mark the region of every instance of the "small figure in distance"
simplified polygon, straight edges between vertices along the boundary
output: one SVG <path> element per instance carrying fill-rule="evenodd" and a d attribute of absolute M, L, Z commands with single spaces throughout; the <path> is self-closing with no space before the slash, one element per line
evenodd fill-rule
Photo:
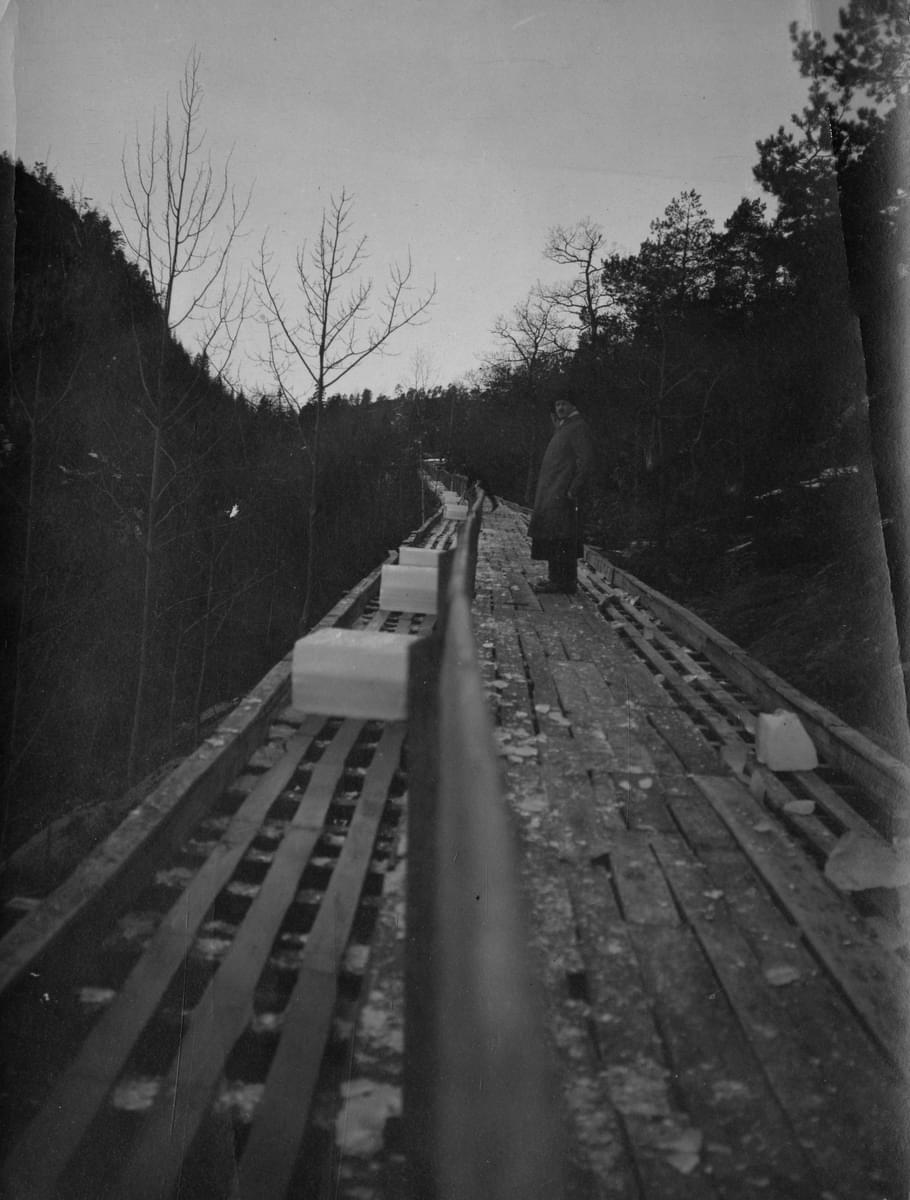
<path fill-rule="evenodd" d="M 528 532 L 531 539 L 531 558 L 548 562 L 548 579 L 535 585 L 535 592 L 574 594 L 577 588 L 577 560 L 584 553 L 583 536 L 583 507 L 594 458 L 593 443 L 589 428 L 571 398 L 559 398 L 554 405 L 555 429 L 542 460 Z"/>
<path fill-rule="evenodd" d="M 478 493 L 482 493 L 483 497 L 490 502 L 490 513 L 495 512 L 499 506 L 499 502 L 491 487 L 484 476 L 476 471 L 466 467 L 462 472 L 467 480 L 466 498 L 470 504 Z"/>

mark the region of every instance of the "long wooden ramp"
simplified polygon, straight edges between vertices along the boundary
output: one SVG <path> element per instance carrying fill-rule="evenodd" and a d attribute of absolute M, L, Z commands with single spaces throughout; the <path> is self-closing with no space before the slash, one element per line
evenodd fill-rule
<path fill-rule="evenodd" d="M 895 1197 L 907 1194 L 910 1111 L 907 1104 L 908 1042 L 907 873 L 884 873 L 886 885 L 848 894 L 832 884 L 823 870 L 834 849 L 879 848 L 890 867 L 891 835 L 907 835 L 908 775 L 902 767 L 765 670 L 709 628 L 589 552 L 577 597 L 536 596 L 529 586 L 541 571 L 528 561 L 524 516 L 513 510 L 488 519 L 481 546 L 475 626 L 507 777 L 507 796 L 522 838 L 526 890 L 554 1041 L 563 1069 L 563 1102 L 574 1137 L 579 1194 L 631 1197 Z M 818 745 L 831 746 L 831 756 L 814 772 L 775 774 L 754 762 L 755 714 L 780 705 L 799 708 Z"/>
<path fill-rule="evenodd" d="M 535 595 L 523 512 L 506 504 L 485 518 L 477 549 L 472 648 L 459 636 L 439 678 L 452 695 L 413 705 L 408 725 L 311 716 L 288 707 L 288 663 L 280 664 L 209 742 L 133 814 L 65 884 L 20 920 L 0 948 L 7 1057 L 4 1194 L 13 1197 L 448 1200 L 506 1198 L 904 1200 L 910 1189 L 907 902 L 908 770 L 756 664 L 713 630 L 589 552 L 577 596 Z M 813 772 L 774 773 L 754 761 L 755 716 L 779 705 L 800 712 L 823 761 Z M 434 618 L 377 609 L 378 571 L 335 608 L 326 622 L 430 635 Z M 529 1013 L 516 1020 L 514 948 L 500 938 L 505 924 L 530 956 Z M 414 536 L 423 545 L 449 545 L 455 530 L 439 521 Z M 525 1094 L 547 1078 L 546 1104 Z M 514 1030 L 525 1030 L 526 1053 L 515 1057 Z"/>
<path fill-rule="evenodd" d="M 59 1197 L 102 1199 L 261 1197 L 332 1194 L 333 1118 L 326 1115 L 346 1074 L 346 1054 L 379 905 L 398 859 L 406 800 L 405 723 L 315 715 L 291 707 L 290 657 L 279 663 L 193 755 L 156 788 L 76 871 L 41 902 L 15 906 L 22 915 L 0 942 L 4 1077 L 2 1195 L 20 1200 Z M 380 609 L 380 567 L 329 612 L 320 625 L 427 637 L 436 621 L 433 614 Z M 435 515 L 408 541 L 443 550 L 453 542 L 458 526 Z"/>

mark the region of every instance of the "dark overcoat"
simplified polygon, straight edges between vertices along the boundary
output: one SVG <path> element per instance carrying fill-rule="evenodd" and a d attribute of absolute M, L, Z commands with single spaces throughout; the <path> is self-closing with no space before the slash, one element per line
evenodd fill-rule
<path fill-rule="evenodd" d="M 594 455 L 593 444 L 589 428 L 578 413 L 574 413 L 563 421 L 556 429 L 545 451 L 538 478 L 532 515 L 527 532 L 535 543 L 569 542 L 580 540 L 581 532 L 577 509 L 583 505 L 588 482 L 593 468 Z"/>

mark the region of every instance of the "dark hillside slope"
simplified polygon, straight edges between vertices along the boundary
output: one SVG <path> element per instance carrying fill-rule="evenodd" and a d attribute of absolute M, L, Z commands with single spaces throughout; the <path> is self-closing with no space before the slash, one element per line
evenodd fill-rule
<path fill-rule="evenodd" d="M 677 598 L 747 650 L 751 655 L 894 754 L 910 763 L 910 738 L 904 713 L 898 649 L 888 576 L 870 477 L 851 475 L 829 482 L 810 493 L 811 503 L 797 499 L 781 506 L 776 519 L 757 530 L 753 521 L 689 585 L 675 589 Z"/>
<path fill-rule="evenodd" d="M 224 384 L 209 362 L 162 333 L 162 316 L 142 275 L 124 258 L 119 234 L 87 204 L 71 202 L 43 167 L 31 172 L 15 167 L 15 300 L 10 342 L 0 374 L 0 625 L 0 740 L 4 756 L 5 815 L 3 853 L 54 817 L 109 799 L 195 740 L 205 711 L 246 691 L 291 645 L 303 605 L 309 456 L 298 414 L 268 395 L 251 399 Z M 341 398 L 327 402 L 323 422 L 323 494 L 316 524 L 318 562 L 312 610 L 320 615 L 404 533 L 419 523 L 420 501 L 414 453 L 388 402 L 358 407 Z M 144 612 L 148 616 L 149 666 L 137 723 L 137 665 Z M 134 781 L 126 776 L 127 748 L 134 723 L 140 734 Z M 160 445 L 157 495 L 152 480 L 156 438 Z M 146 386 L 152 370 L 161 376 L 153 398 Z"/>

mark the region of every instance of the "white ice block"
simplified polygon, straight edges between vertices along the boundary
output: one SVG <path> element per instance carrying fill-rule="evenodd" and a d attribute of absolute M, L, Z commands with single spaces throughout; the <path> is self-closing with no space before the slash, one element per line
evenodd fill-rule
<path fill-rule="evenodd" d="M 382 567 L 380 586 L 379 608 L 391 611 L 422 613 L 437 613 L 438 571 L 437 567 L 387 564 Z"/>
<path fill-rule="evenodd" d="M 456 492 L 449 490 L 444 490 L 441 497 L 443 504 L 455 504 L 460 502 L 460 496 Z"/>
<path fill-rule="evenodd" d="M 813 743 L 796 714 L 783 709 L 778 709 L 771 713 L 759 713 L 756 729 L 756 759 L 774 771 L 812 771 L 818 766 L 817 754 Z"/>
<path fill-rule="evenodd" d="M 433 567 L 438 569 L 440 556 L 445 552 L 438 549 L 401 545 L 398 551 L 398 565 L 405 566 Z"/>
<path fill-rule="evenodd" d="M 407 713 L 407 690 L 409 651 L 416 638 L 409 635 L 362 630 L 327 628 L 314 631 L 296 642 L 292 662 L 292 703 L 294 708 L 309 713 L 364 719 L 403 720 Z"/>
<path fill-rule="evenodd" d="M 468 506 L 464 504 L 456 504 L 446 504 L 444 511 L 444 519 L 451 520 L 462 521 L 466 519 L 468 514 Z"/>

